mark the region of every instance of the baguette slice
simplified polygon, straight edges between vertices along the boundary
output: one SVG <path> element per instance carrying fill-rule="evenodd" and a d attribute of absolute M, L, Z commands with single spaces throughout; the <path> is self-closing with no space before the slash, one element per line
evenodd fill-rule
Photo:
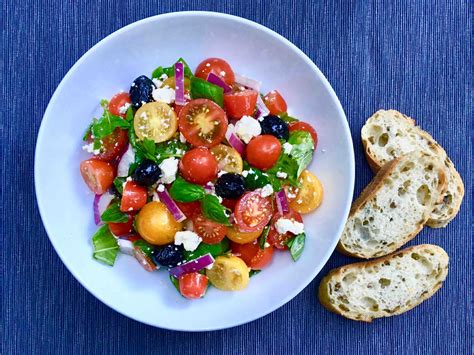
<path fill-rule="evenodd" d="M 463 182 L 453 163 L 449 158 L 443 148 L 434 140 L 432 136 L 415 125 L 415 121 L 411 118 L 406 116 L 395 110 L 379 110 L 372 116 L 367 121 L 362 129 L 361 136 L 367 159 L 372 170 L 376 172 L 385 164 L 391 160 L 409 152 L 417 150 L 436 155 L 444 161 L 446 178 L 447 178 L 447 188 L 442 200 L 435 207 L 427 223 L 428 226 L 435 228 L 445 227 L 457 214 L 460 208 L 464 194 L 464 187 Z"/>
<path fill-rule="evenodd" d="M 321 282 L 319 288 L 319 299 L 323 306 L 329 310 L 350 319 L 369 322 L 376 318 L 386 317 L 401 314 L 413 308 L 430 297 L 440 288 L 447 275 L 449 258 L 443 249 L 434 245 L 425 244 L 411 247 L 385 257 L 370 261 L 352 264 L 332 270 Z"/>
<path fill-rule="evenodd" d="M 443 163 L 435 156 L 426 154 L 418 151 L 414 151 L 389 162 L 382 168 L 353 204 L 338 246 L 338 250 L 347 255 L 368 259 L 383 256 L 393 252 L 415 237 L 423 227 L 430 215 L 437 201 L 443 196 L 446 184 Z"/>

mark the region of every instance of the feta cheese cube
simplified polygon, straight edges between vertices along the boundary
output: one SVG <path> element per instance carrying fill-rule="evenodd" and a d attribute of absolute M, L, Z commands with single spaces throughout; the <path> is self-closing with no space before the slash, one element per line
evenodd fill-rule
<path fill-rule="evenodd" d="M 162 176 L 159 180 L 160 183 L 165 184 L 169 184 L 171 183 L 176 179 L 176 175 L 178 170 L 178 166 L 179 160 L 173 157 L 165 159 L 164 159 L 160 165 L 159 166 L 162 172 Z"/>
<path fill-rule="evenodd" d="M 153 90 L 152 92 L 152 96 L 155 101 L 164 103 L 169 104 L 173 103 L 175 100 L 175 90 L 166 86 L 163 88 L 158 88 Z"/>
<path fill-rule="evenodd" d="M 289 155 L 291 152 L 293 146 L 290 143 L 286 142 L 283 145 L 283 150 L 285 154 Z"/>
<path fill-rule="evenodd" d="M 280 171 L 276 173 L 276 177 L 278 178 L 285 179 L 287 178 L 288 174 L 284 172 L 280 172 Z"/>
<path fill-rule="evenodd" d="M 267 197 L 272 195 L 274 191 L 273 190 L 272 186 L 270 184 L 266 184 L 262 189 L 261 192 L 261 196 L 263 197 Z"/>
<path fill-rule="evenodd" d="M 182 244 L 185 250 L 189 251 L 193 251 L 197 249 L 198 246 L 202 240 L 197 234 L 191 231 L 180 231 L 175 234 L 175 242 L 174 240 L 175 245 L 179 245 Z"/>
<path fill-rule="evenodd" d="M 261 134 L 261 126 L 257 120 L 249 116 L 243 116 L 235 125 L 235 134 L 247 144 L 249 143 L 251 139 Z"/>
<path fill-rule="evenodd" d="M 304 224 L 290 219 L 285 218 L 281 217 L 283 218 L 278 219 L 276 223 L 275 222 L 275 227 L 278 233 L 283 234 L 289 232 L 296 235 L 299 234 L 304 233 Z"/>

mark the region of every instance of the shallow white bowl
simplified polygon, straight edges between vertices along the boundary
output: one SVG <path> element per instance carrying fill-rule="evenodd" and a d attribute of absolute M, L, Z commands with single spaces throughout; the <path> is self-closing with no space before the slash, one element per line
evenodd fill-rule
<path fill-rule="evenodd" d="M 35 182 L 38 205 L 45 228 L 53 245 L 61 259 L 77 280 L 97 298 L 119 312 L 138 321 L 158 327 L 176 330 L 199 331 L 227 328 L 248 322 L 268 314 L 292 299 L 314 278 L 327 261 L 334 249 L 347 217 L 352 197 L 354 181 L 354 161 L 352 141 L 344 112 L 331 86 L 313 62 L 293 44 L 278 34 L 258 24 L 238 17 L 208 12 L 180 12 L 151 17 L 125 27 L 110 35 L 92 48 L 71 68 L 56 90 L 46 110 L 38 136 L 35 160 Z M 263 81 L 262 92 L 277 88 L 287 101 L 289 114 L 311 123 L 319 133 L 319 145 L 310 169 L 320 178 L 325 190 L 323 204 L 317 211 L 304 217 L 307 234 L 307 244 L 300 260 L 294 264 L 288 253 L 278 253 L 268 268 L 252 278 L 248 288 L 240 292 L 223 292 L 211 287 L 205 298 L 195 301 L 184 300 L 176 291 L 164 271 L 148 273 L 131 257 L 120 254 L 114 267 L 108 267 L 92 259 L 91 235 L 96 231 L 92 214 L 92 196 L 83 182 L 79 172 L 79 162 L 87 156 L 81 149 L 83 132 L 96 112 L 100 100 L 111 96 L 120 90 L 128 90 L 130 83 L 141 74 L 149 75 L 154 68 L 160 65 L 171 65 L 180 56 L 184 57 L 192 68 L 207 57 L 222 57 L 228 61 L 236 72 Z"/>

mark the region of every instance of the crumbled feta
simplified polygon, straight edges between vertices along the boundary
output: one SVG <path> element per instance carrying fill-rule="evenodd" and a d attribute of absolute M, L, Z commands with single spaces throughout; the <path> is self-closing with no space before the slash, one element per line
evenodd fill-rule
<path fill-rule="evenodd" d="M 213 267 L 214 263 L 212 263 L 204 268 L 208 269 L 206 270 L 211 270 Z"/>
<path fill-rule="evenodd" d="M 227 174 L 227 172 L 223 170 L 222 170 L 218 172 L 217 176 L 220 177 L 225 174 Z"/>
<path fill-rule="evenodd" d="M 267 242 L 264 243 L 264 248 L 266 248 L 270 247 L 270 244 Z"/>
<path fill-rule="evenodd" d="M 157 188 L 158 193 L 159 192 L 163 192 L 165 190 L 165 186 L 163 184 L 159 184 Z"/>
<path fill-rule="evenodd" d="M 278 233 L 283 234 L 289 232 L 296 235 L 299 234 L 304 233 L 304 224 L 290 219 L 284 218 L 279 218 L 275 224 L 275 227 Z"/>
<path fill-rule="evenodd" d="M 178 164 L 179 160 L 173 157 L 169 157 L 171 158 L 164 159 L 160 165 L 159 166 L 162 172 L 162 176 L 159 180 L 159 182 L 165 184 L 169 184 L 173 182 L 176 178 L 176 174 L 178 170 Z"/>
<path fill-rule="evenodd" d="M 292 199 L 296 197 L 296 194 L 294 193 L 288 192 L 287 195 L 288 198 Z"/>
<path fill-rule="evenodd" d="M 261 134 L 261 126 L 257 120 L 249 116 L 243 116 L 235 125 L 235 134 L 247 144 L 249 143 L 251 139 Z"/>
<path fill-rule="evenodd" d="M 242 172 L 242 176 L 245 177 L 247 177 L 249 173 L 249 171 L 247 170 L 243 170 Z"/>
<path fill-rule="evenodd" d="M 94 149 L 94 143 L 92 142 L 88 144 L 87 144 L 82 147 L 83 150 L 89 153 L 96 155 L 100 154 L 100 149 Z"/>
<path fill-rule="evenodd" d="M 168 80 L 168 78 L 167 74 L 163 73 L 159 78 L 161 81 L 165 81 L 167 78 Z"/>
<path fill-rule="evenodd" d="M 285 154 L 289 155 L 291 152 L 293 146 L 290 143 L 286 142 L 283 145 L 283 149 Z"/>
<path fill-rule="evenodd" d="M 120 251 L 121 252 L 125 254 L 132 255 L 133 255 L 134 248 L 133 244 L 130 240 L 124 239 L 118 239 L 117 241 Z"/>
<path fill-rule="evenodd" d="M 180 231 L 175 234 L 174 243 L 175 245 L 179 245 L 182 244 L 185 250 L 189 251 L 193 251 L 197 249 L 198 246 L 202 240 L 197 234 L 191 231 Z"/>
<path fill-rule="evenodd" d="M 226 74 L 226 72 L 225 71 L 221 71 L 220 74 L 223 78 Z"/>
<path fill-rule="evenodd" d="M 119 112 L 120 114 L 124 114 L 126 113 L 128 109 L 131 105 L 130 103 L 125 103 L 124 105 L 119 108 Z"/>
<path fill-rule="evenodd" d="M 262 189 L 261 192 L 261 196 L 263 197 L 267 197 L 273 194 L 273 189 L 271 185 L 270 184 L 266 184 Z"/>
<path fill-rule="evenodd" d="M 158 201 L 159 203 L 160 199 L 156 191 L 153 191 L 152 196 L 152 201 Z"/>
<path fill-rule="evenodd" d="M 158 88 L 162 86 L 163 82 L 157 78 L 153 78 L 152 80 L 156 87 Z"/>
<path fill-rule="evenodd" d="M 288 174 L 284 172 L 280 172 L 280 171 L 276 173 L 276 177 L 278 178 L 285 179 L 287 178 Z"/>
<path fill-rule="evenodd" d="M 175 90 L 166 86 L 163 88 L 158 88 L 153 90 L 152 92 L 152 96 L 155 101 L 164 103 L 169 104 L 173 103 L 175 100 Z"/>
<path fill-rule="evenodd" d="M 187 142 L 186 139 L 182 133 L 180 131 L 179 135 L 179 139 L 181 143 L 185 143 Z"/>

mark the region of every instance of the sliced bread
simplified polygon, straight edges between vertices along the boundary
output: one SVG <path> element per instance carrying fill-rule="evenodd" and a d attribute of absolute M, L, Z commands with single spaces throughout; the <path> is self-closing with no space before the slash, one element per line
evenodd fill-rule
<path fill-rule="evenodd" d="M 430 297 L 440 288 L 447 275 L 449 258 L 443 249 L 434 245 L 425 244 L 407 248 L 394 254 L 374 260 L 347 265 L 333 270 L 321 281 L 319 288 L 319 299 L 323 306 L 329 310 L 350 319 L 369 322 L 376 318 L 387 317 L 403 313 L 413 308 Z"/>
<path fill-rule="evenodd" d="M 459 174 L 443 148 L 434 140 L 432 136 L 415 125 L 415 121 L 399 112 L 394 110 L 380 110 L 368 119 L 361 132 L 361 136 L 367 159 L 372 170 L 376 172 L 385 164 L 390 161 L 412 151 L 421 151 L 438 156 L 444 163 L 447 182 L 447 189 L 442 199 L 435 206 L 427 223 L 428 226 L 435 228 L 445 227 L 458 213 L 464 194 L 464 187 L 463 182 Z"/>
<path fill-rule="evenodd" d="M 382 168 L 353 204 L 343 232 L 337 247 L 342 253 L 352 256 L 369 259 L 386 255 L 395 251 L 417 235 L 428 219 L 435 205 L 444 194 L 446 184 L 443 164 L 437 157 L 418 151 L 413 151 L 389 162 Z"/>

